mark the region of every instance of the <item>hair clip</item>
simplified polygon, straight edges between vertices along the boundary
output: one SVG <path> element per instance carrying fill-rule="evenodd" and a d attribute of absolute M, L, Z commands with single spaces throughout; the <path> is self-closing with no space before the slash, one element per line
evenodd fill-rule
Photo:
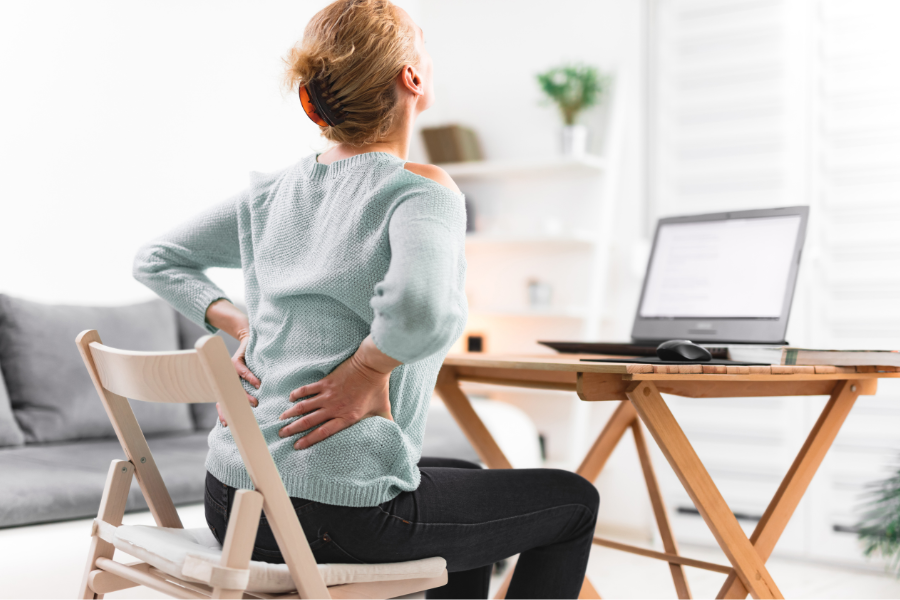
<path fill-rule="evenodd" d="M 346 115 L 341 111 L 332 110 L 323 97 L 323 93 L 313 79 L 309 81 L 299 87 L 299 95 L 302 107 L 307 115 L 313 122 L 322 127 L 330 126 L 333 127 L 343 123 L 346 119 Z"/>

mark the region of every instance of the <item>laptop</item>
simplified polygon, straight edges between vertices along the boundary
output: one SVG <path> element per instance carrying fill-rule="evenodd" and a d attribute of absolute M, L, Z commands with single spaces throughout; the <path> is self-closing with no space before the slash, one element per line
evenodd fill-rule
<path fill-rule="evenodd" d="M 562 353 L 602 354 L 617 356 L 656 356 L 656 348 L 664 340 L 685 339 L 707 348 L 714 358 L 727 359 L 727 345 L 746 344 L 787 345 L 785 338 L 807 226 L 809 209 L 805 206 L 663 218 L 658 221 L 629 343 L 538 341 Z"/>

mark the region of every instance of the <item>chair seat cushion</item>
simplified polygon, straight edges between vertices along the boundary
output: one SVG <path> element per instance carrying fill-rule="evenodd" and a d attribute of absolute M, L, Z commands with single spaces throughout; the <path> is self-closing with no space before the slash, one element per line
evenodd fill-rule
<path fill-rule="evenodd" d="M 112 542 L 118 549 L 153 566 L 170 575 L 189 581 L 210 583 L 197 575 L 205 571 L 200 566 L 219 565 L 223 550 L 208 528 L 177 529 L 138 525 L 117 527 Z M 355 583 L 437 577 L 443 573 L 447 562 L 439 556 L 425 559 L 396 563 L 368 564 L 319 564 L 318 569 L 327 587 Z M 251 561 L 249 568 L 249 579 L 246 584 L 246 591 L 269 593 L 289 592 L 296 589 L 286 565 Z M 237 572 L 230 575 L 241 575 Z"/>

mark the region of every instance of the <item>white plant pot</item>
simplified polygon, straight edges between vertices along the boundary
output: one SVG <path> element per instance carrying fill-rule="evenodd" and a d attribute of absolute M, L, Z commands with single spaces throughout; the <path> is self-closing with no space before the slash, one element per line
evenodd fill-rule
<path fill-rule="evenodd" d="M 588 130 L 586 125 L 565 125 L 561 132 L 561 148 L 563 156 L 576 157 L 583 157 L 587 154 L 588 136 Z"/>

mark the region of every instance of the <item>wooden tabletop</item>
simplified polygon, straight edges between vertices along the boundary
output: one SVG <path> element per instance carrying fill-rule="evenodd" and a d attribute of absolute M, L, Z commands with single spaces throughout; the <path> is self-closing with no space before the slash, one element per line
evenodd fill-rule
<path fill-rule="evenodd" d="M 848 375 L 855 379 L 900 378 L 900 368 L 889 366 L 869 366 L 851 367 L 784 365 L 762 366 L 730 366 L 697 364 L 683 365 L 660 365 L 629 363 L 627 357 L 620 357 L 579 354 L 544 354 L 522 355 L 466 353 L 447 354 L 443 365 L 450 367 L 492 369 L 610 374 L 618 374 L 629 380 L 670 379 L 675 374 L 680 379 L 727 380 L 800 380 L 849 379 Z M 580 358 L 620 358 L 622 362 L 611 363 L 585 362 Z"/>

